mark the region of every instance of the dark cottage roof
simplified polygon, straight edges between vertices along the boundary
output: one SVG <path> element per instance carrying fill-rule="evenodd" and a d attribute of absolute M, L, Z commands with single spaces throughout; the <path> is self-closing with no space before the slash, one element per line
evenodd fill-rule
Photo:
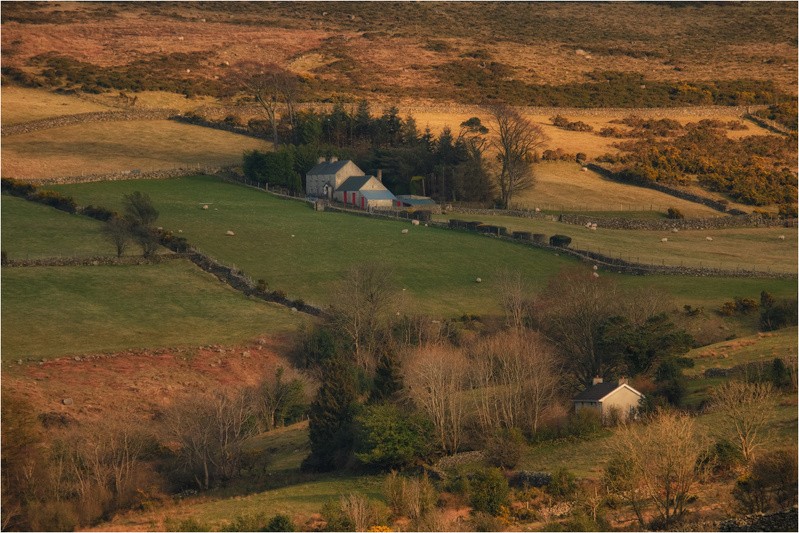
<path fill-rule="evenodd" d="M 574 397 L 573 401 L 598 401 L 617 389 L 620 386 L 617 380 L 612 382 L 605 382 L 594 385 Z"/>
<path fill-rule="evenodd" d="M 369 200 L 376 200 L 387 199 L 392 201 L 396 199 L 394 195 L 390 191 L 386 190 L 375 190 L 373 191 L 361 191 L 360 195 Z"/>
<path fill-rule="evenodd" d="M 329 162 L 325 162 L 319 163 L 310 170 L 306 175 L 328 175 L 335 174 L 345 166 L 351 160 L 341 160 L 343 161 Z"/>
<path fill-rule="evenodd" d="M 344 181 L 335 191 L 359 191 L 373 176 L 351 176 Z"/>

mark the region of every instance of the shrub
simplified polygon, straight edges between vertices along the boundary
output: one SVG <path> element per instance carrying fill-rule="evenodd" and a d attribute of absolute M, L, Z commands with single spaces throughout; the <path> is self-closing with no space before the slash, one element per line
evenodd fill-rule
<path fill-rule="evenodd" d="M 42 190 L 38 190 L 27 197 L 29 200 L 44 204 L 72 214 L 76 213 L 77 209 L 77 205 L 73 198 L 65 196 L 55 191 Z"/>
<path fill-rule="evenodd" d="M 428 420 L 416 414 L 403 412 L 393 404 L 367 406 L 356 418 L 356 458 L 366 465 L 382 468 L 401 468 L 409 466 L 429 453 L 432 436 L 432 427 Z"/>
<path fill-rule="evenodd" d="M 501 471 L 495 468 L 490 468 L 477 471 L 470 477 L 470 503 L 475 513 L 484 512 L 494 516 L 498 516 L 509 503 L 509 489 L 507 481 Z"/>
<path fill-rule="evenodd" d="M 3 193 L 25 198 L 34 193 L 38 189 L 34 185 L 9 178 L 1 178 L 0 182 Z"/>
<path fill-rule="evenodd" d="M 534 242 L 539 243 L 544 243 L 548 240 L 545 234 L 535 233 L 532 237 Z"/>
<path fill-rule="evenodd" d="M 591 409 L 582 409 L 579 411 L 571 414 L 568 419 L 566 429 L 568 435 L 580 438 L 584 438 L 592 435 L 599 431 L 602 427 L 600 414 L 596 411 Z"/>
<path fill-rule="evenodd" d="M 675 208 L 671 207 L 669 207 L 667 211 L 667 218 L 670 219 L 684 219 L 685 217 L 683 213 L 679 210 Z"/>
<path fill-rule="evenodd" d="M 587 154 L 580 152 L 578 152 L 575 157 L 576 161 L 576 162 L 581 164 L 588 160 Z"/>
<path fill-rule="evenodd" d="M 549 242 L 550 246 L 561 247 L 568 247 L 572 241 L 571 237 L 564 235 L 557 234 L 550 237 Z"/>
<path fill-rule="evenodd" d="M 766 512 L 788 508 L 796 504 L 797 494 L 797 458 L 796 449 L 791 450 L 778 450 L 764 454 L 756 459 L 751 467 L 751 471 L 738 479 L 733 490 L 733 495 L 743 511 L 747 513 Z"/>
<path fill-rule="evenodd" d="M 570 497 L 575 493 L 577 486 L 575 475 L 562 467 L 553 473 L 551 481 L 546 488 L 546 492 L 557 498 L 566 499 Z"/>
<path fill-rule="evenodd" d="M 503 531 L 503 524 L 500 519 L 487 513 L 481 512 L 475 512 L 470 519 L 470 530 L 477 532 L 484 532 Z"/>
<path fill-rule="evenodd" d="M 278 514 L 269 521 L 263 529 L 263 531 L 272 532 L 292 532 L 296 530 L 294 523 L 288 515 Z"/>
<path fill-rule="evenodd" d="M 81 214 L 98 220 L 106 222 L 115 217 L 118 216 L 115 212 L 102 207 L 98 207 L 91 205 L 81 208 Z"/>
<path fill-rule="evenodd" d="M 425 473 L 421 478 L 405 478 L 393 471 L 386 479 L 384 486 L 387 501 L 394 517 L 405 516 L 413 520 L 420 519 L 434 510 L 439 496 Z"/>
<path fill-rule="evenodd" d="M 509 480 L 509 485 L 514 488 L 522 489 L 531 488 L 529 487 L 539 488 L 547 486 L 552 480 L 552 475 L 545 472 L 540 472 L 518 471 Z"/>
<path fill-rule="evenodd" d="M 526 444 L 524 438 L 519 429 L 516 428 L 504 429 L 489 439 L 485 450 L 487 463 L 497 467 L 509 469 L 514 468 L 518 463 Z"/>
<path fill-rule="evenodd" d="M 793 300 L 782 300 L 776 301 L 763 309 L 760 318 L 760 326 L 763 331 L 772 331 L 797 324 L 797 300 Z"/>
<path fill-rule="evenodd" d="M 730 442 L 729 440 L 723 438 L 718 440 L 700 457 L 699 462 L 700 467 L 710 468 L 715 474 L 723 474 L 731 471 L 744 463 L 744 459 L 739 447 Z"/>

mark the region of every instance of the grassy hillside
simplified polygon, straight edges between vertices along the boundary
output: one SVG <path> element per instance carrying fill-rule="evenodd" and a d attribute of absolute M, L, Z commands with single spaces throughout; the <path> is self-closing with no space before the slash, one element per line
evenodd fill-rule
<path fill-rule="evenodd" d="M 722 268 L 732 270 L 738 268 L 777 272 L 796 273 L 797 228 L 742 228 L 718 230 L 682 230 L 677 233 L 669 231 L 634 230 L 618 230 L 603 228 L 601 218 L 596 220 L 598 227 L 595 231 L 582 226 L 544 220 L 496 215 L 468 215 L 452 213 L 434 216 L 439 220 L 457 219 L 478 220 L 485 223 L 507 227 L 509 231 L 528 231 L 547 235 L 564 234 L 572 237 L 571 247 L 601 253 L 605 255 L 648 264 Z M 661 242 L 661 238 L 668 238 L 667 242 Z"/>
<path fill-rule="evenodd" d="M 277 334 L 293 331 L 305 319 L 283 307 L 246 298 L 188 262 L 177 260 L 143 266 L 52 267 L 3 268 L 2 347 L 3 362 L 19 359 L 58 357 L 64 355 L 130 349 L 240 342 L 262 334 Z"/>
<path fill-rule="evenodd" d="M 40 178 L 137 170 L 146 171 L 179 167 L 232 165 L 240 163 L 243 151 L 256 149 L 268 150 L 272 143 L 227 132 L 168 121 L 132 121 L 88 123 L 38 131 L 3 138 L 2 172 L 4 177 L 23 178 Z"/>
<path fill-rule="evenodd" d="M 219 91 L 235 64 L 265 57 L 302 76 L 305 92 L 321 97 L 363 95 L 442 99 L 526 98 L 554 85 L 585 83 L 608 71 L 632 73 L 672 84 L 746 79 L 774 84 L 781 90 L 795 93 L 797 11 L 791 3 L 737 3 L 591 4 L 590 8 L 580 3 L 359 3 L 240 3 L 179 5 L 11 4 L 3 13 L 3 63 L 49 83 L 94 87 L 101 81 L 118 89 L 166 87 L 175 92 Z M 658 87 L 639 88 L 639 80 L 618 100 L 644 98 Z M 458 77 L 487 78 L 475 88 Z"/>
<path fill-rule="evenodd" d="M 118 208 L 123 194 L 138 190 L 149 193 L 161 214 L 159 224 L 182 235 L 211 256 L 242 269 L 255 280 L 264 279 L 273 288 L 285 290 L 291 298 L 302 298 L 310 303 L 327 304 L 331 287 L 351 265 L 364 261 L 380 261 L 393 268 L 397 285 L 413 298 L 413 308 L 440 315 L 460 314 L 465 312 L 481 314 L 499 312 L 495 281 L 498 270 L 505 268 L 520 271 L 534 289 L 539 288 L 560 269 L 577 263 L 556 254 L 481 236 L 435 228 L 411 227 L 408 223 L 372 219 L 337 213 L 317 213 L 302 203 L 279 199 L 256 190 L 224 183 L 208 176 L 164 181 L 126 181 L 58 186 L 58 190 L 75 197 L 78 202 Z M 704 279 L 676 276 L 618 277 L 626 285 L 659 288 L 674 294 L 681 303 L 717 306 L 736 295 L 756 298 L 763 289 L 779 294 L 793 294 L 796 281 L 748 279 Z M 235 237 L 225 236 L 228 229 L 236 233 Z M 207 202 L 209 210 L 200 209 Z M 481 276 L 483 284 L 474 283 Z M 400 232 L 408 228 L 407 236 Z"/>
<path fill-rule="evenodd" d="M 2 195 L 2 248 L 9 259 L 34 259 L 61 256 L 72 257 L 85 257 L 115 255 L 115 247 L 104 241 L 101 234 L 102 223 L 90 218 L 71 214 L 46 206 L 15 197 Z M 137 252 L 131 248 L 132 254 Z"/>

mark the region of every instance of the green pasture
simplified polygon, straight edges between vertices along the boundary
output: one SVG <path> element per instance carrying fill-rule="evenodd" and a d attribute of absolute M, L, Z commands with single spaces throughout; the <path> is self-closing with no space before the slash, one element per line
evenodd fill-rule
<path fill-rule="evenodd" d="M 54 257 L 90 257 L 115 255 L 115 249 L 113 245 L 104 241 L 101 232 L 102 223 L 90 218 L 71 214 L 46 206 L 15 197 L 3 195 L 0 207 L 2 222 L 2 249 L 9 259 L 36 259 Z M 138 253 L 132 245 L 129 253 Z"/>
<path fill-rule="evenodd" d="M 797 327 L 791 327 L 771 332 L 763 333 L 714 344 L 691 350 L 686 356 L 694 360 L 694 367 L 685 370 L 685 374 L 691 376 L 701 376 L 708 368 L 720 368 L 729 369 L 739 365 L 760 361 L 768 361 L 778 358 L 789 360 L 797 357 Z"/>
<path fill-rule="evenodd" d="M 52 187 L 73 196 L 79 204 L 92 204 L 120 210 L 122 195 L 138 190 L 149 194 L 162 214 L 157 223 L 185 237 L 202 251 L 221 261 L 244 270 L 253 280 L 264 279 L 271 288 L 285 290 L 290 297 L 321 305 L 330 303 L 330 290 L 352 265 L 365 261 L 379 261 L 393 268 L 398 288 L 407 289 L 409 310 L 418 310 L 439 315 L 498 313 L 497 274 L 502 268 L 521 272 L 533 290 L 539 289 L 561 268 L 581 264 L 574 259 L 552 252 L 469 233 L 330 212 L 316 212 L 303 203 L 277 198 L 261 191 L 222 182 L 212 177 L 199 176 L 173 180 L 101 182 Z M 762 289 L 781 297 L 796 294 L 796 280 L 704 278 L 665 275 L 640 277 L 613 274 L 625 285 L 664 290 L 674 295 L 680 304 L 717 306 L 735 296 L 757 297 Z M 236 236 L 226 236 L 228 229 Z M 474 283 L 479 276 L 484 283 Z"/>
<path fill-rule="evenodd" d="M 283 307 L 261 301 L 250 300 L 185 260 L 174 260 L 157 264 L 138 266 L 106 266 L 2 268 L 2 362 L 19 359 L 55 357 L 65 355 L 138 348 L 166 347 L 243 341 L 262 334 L 277 334 L 292 331 L 305 319 Z"/>
<path fill-rule="evenodd" d="M 509 231 L 526 231 L 548 235 L 565 234 L 572 238 L 571 248 L 596 252 L 609 256 L 639 263 L 676 266 L 708 267 L 732 270 L 737 269 L 793 273 L 797 273 L 797 229 L 780 227 L 762 228 L 742 228 L 711 230 L 682 230 L 678 232 L 645 230 L 620 230 L 603 228 L 601 217 L 595 221 L 598 225 L 597 230 L 590 230 L 584 226 L 568 224 L 553 221 L 497 215 L 462 215 L 456 214 L 436 215 L 436 220 L 447 220 L 453 218 L 464 220 L 478 220 L 488 224 L 507 227 Z M 661 238 L 668 238 L 667 242 L 662 242 Z"/>

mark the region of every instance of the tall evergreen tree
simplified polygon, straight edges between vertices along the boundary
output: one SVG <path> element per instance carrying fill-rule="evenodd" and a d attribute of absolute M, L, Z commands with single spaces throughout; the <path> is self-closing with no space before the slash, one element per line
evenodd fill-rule
<path fill-rule="evenodd" d="M 322 385 L 310 407 L 309 420 L 309 432 L 311 453 L 303 463 L 303 468 L 320 471 L 329 471 L 344 466 L 352 457 L 354 442 L 353 422 L 357 406 L 357 386 L 354 366 L 342 356 L 336 356 L 325 363 L 322 378 Z"/>

